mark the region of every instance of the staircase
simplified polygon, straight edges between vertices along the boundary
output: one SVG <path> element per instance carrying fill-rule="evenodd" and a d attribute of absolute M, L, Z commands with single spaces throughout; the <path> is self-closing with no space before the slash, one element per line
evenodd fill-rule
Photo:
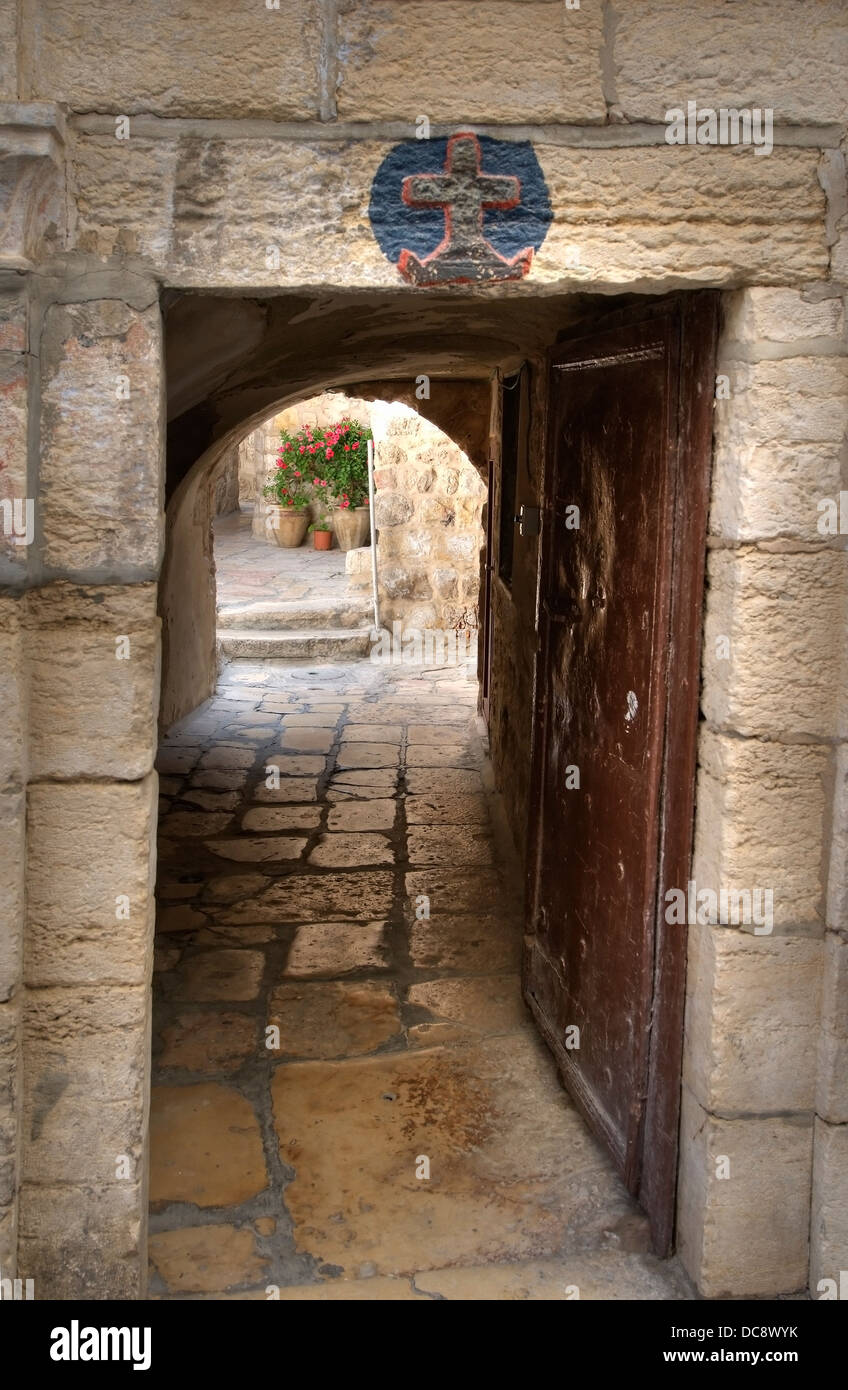
<path fill-rule="evenodd" d="M 217 609 L 217 637 L 219 653 L 229 658 L 297 660 L 301 659 L 339 661 L 368 655 L 371 649 L 372 611 L 370 598 L 344 594 L 336 598 L 263 601 L 232 603 Z"/>

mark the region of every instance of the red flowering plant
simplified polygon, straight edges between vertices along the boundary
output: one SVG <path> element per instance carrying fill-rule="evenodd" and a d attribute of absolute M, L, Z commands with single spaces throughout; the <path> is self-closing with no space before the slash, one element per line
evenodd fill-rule
<path fill-rule="evenodd" d="M 263 494 L 271 503 L 301 512 L 308 508 L 314 497 L 313 490 L 309 483 L 309 470 L 302 456 L 304 451 L 299 449 L 301 432 L 293 434 L 281 430 L 281 440 L 277 455 L 275 469 L 269 480 L 263 487 Z M 315 478 L 316 485 L 323 480 Z"/>
<path fill-rule="evenodd" d="M 305 426 L 295 432 L 281 431 L 274 476 L 263 488 L 264 496 L 280 505 L 304 510 L 314 499 L 322 510 L 329 503 L 344 509 L 368 505 L 367 441 L 372 438 L 371 430 L 363 427 L 357 420 L 347 418 L 336 424 L 325 427 Z"/>
<path fill-rule="evenodd" d="M 367 441 L 373 438 L 371 429 L 363 427 L 356 419 L 346 418 L 325 433 L 325 460 L 323 464 L 323 471 L 329 483 L 336 505 L 341 508 L 352 508 L 368 505 Z"/>

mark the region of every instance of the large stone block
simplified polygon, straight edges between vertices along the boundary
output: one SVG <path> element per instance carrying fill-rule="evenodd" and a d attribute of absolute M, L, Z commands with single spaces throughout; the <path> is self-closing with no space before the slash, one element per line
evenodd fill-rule
<path fill-rule="evenodd" d="M 134 781 L 150 773 L 156 753 L 159 680 L 159 619 L 156 610 L 156 586 L 152 584 L 83 588 L 62 582 L 29 592 L 27 607 L 27 649 L 30 681 L 31 759 L 33 776 L 54 778 L 111 777 Z"/>
<path fill-rule="evenodd" d="M 18 1092 L 20 1065 L 20 1006 L 16 1001 L 12 1003 L 0 1003 L 0 1190 L 0 1270 L 5 1275 L 14 1274 L 16 1261 L 19 1116 Z"/>
<path fill-rule="evenodd" d="M 42 989 L 29 991 L 24 1020 L 24 1051 L 27 1082 L 23 1108 L 23 1131 L 27 1138 L 24 1165 L 25 1181 L 107 1184 L 118 1181 L 142 1180 L 148 1090 L 149 1043 L 147 986 L 121 990 L 107 986 L 96 991 L 75 989 Z"/>
<path fill-rule="evenodd" d="M 29 986 L 111 984 L 139 984 L 149 980 L 152 945 L 157 777 L 154 773 L 138 783 L 75 782 L 31 784 L 28 803 L 27 932 L 25 947 L 25 978 Z"/>
<path fill-rule="evenodd" d="M 844 286 L 848 283 L 848 179 L 846 175 L 846 153 L 848 149 L 848 141 L 843 139 L 841 151 L 824 152 L 823 167 L 828 184 L 829 205 L 832 219 L 832 244 L 830 273 L 835 283 Z"/>
<path fill-rule="evenodd" d="M 34 1277 L 36 1299 L 76 1300 L 93 1299 L 135 1300 L 142 1296 L 144 1287 L 143 1249 L 146 1226 L 146 1185 L 127 1181 L 109 1186 L 44 1185 L 26 1184 L 22 1190 L 20 1204 L 19 1277 Z"/>
<path fill-rule="evenodd" d="M 0 708 L 3 712 L 2 729 L 0 733 L 0 790 L 18 792 L 26 781 L 26 738 L 27 722 L 24 671 L 24 646 L 21 628 L 23 600 L 7 596 L 0 596 Z"/>
<path fill-rule="evenodd" d="M 821 853 L 825 808 L 824 778 L 827 770 L 827 749 L 812 745 L 790 745 L 730 737 L 702 727 L 699 749 L 693 877 L 699 888 L 772 889 L 775 932 L 819 933 L 821 929 Z"/>
<path fill-rule="evenodd" d="M 803 19 L 794 0 L 748 0 L 742 5 L 729 5 L 717 0 L 689 0 L 682 7 L 678 0 L 616 0 L 614 37 L 615 97 L 629 120 L 663 120 L 666 110 L 696 98 L 699 106 L 772 108 L 777 122 L 845 122 L 848 111 L 843 76 L 848 57 L 848 22 L 842 0 L 822 0 L 804 7 Z"/>
<path fill-rule="evenodd" d="M 23 791 L 13 792 L 0 790 L 0 842 L 2 849 L 0 856 L 0 1003 L 9 1000 L 20 985 L 22 969 L 22 942 L 24 915 L 24 875 L 26 832 L 25 797 Z"/>
<path fill-rule="evenodd" d="M 606 114 L 601 69 L 602 14 L 597 5 L 571 10 L 557 0 L 502 0 L 499 4 L 470 3 L 466 0 L 382 0 L 366 5 L 344 0 L 340 8 L 339 116 L 345 120 L 392 119 L 408 121 L 413 135 L 418 114 L 426 114 L 432 122 L 603 122 Z"/>
<path fill-rule="evenodd" d="M 16 1140 L 18 1113 L 18 1084 L 20 1041 L 20 1000 L 0 1003 L 0 1158 L 7 1160 L 14 1157 L 16 1150 Z"/>
<path fill-rule="evenodd" d="M 840 451 L 838 444 L 724 444 L 718 441 L 714 452 L 710 515 L 710 533 L 722 539 L 743 542 L 788 538 L 821 544 L 822 538 L 817 526 L 821 515 L 816 504 L 822 498 L 836 499 L 842 486 Z"/>
<path fill-rule="evenodd" d="M 837 345 L 844 335 L 845 323 L 843 303 L 838 294 L 816 299 L 809 291 L 756 287 L 733 292 L 725 296 L 724 344 L 736 342 L 748 344 L 767 343 L 789 344 L 815 339 L 826 339 Z"/>
<path fill-rule="evenodd" d="M 728 925 L 695 925 L 689 927 L 684 1069 L 684 1080 L 705 1109 L 724 1114 L 813 1110 L 815 1102 L 822 943 L 819 939 L 755 938 Z"/>
<path fill-rule="evenodd" d="M 0 101 L 16 101 L 18 96 L 17 71 L 17 29 L 18 7 L 12 4 L 6 4 L 0 10 Z"/>
<path fill-rule="evenodd" d="M 819 1281 L 826 1279 L 834 1281 L 839 1291 L 841 1274 L 848 1269 L 848 1125 L 830 1125 L 817 1118 L 815 1128 L 811 1229 L 810 1291 L 813 1298 L 820 1298 L 824 1290 L 819 1289 Z"/>
<path fill-rule="evenodd" d="M 0 228 L 0 267 L 28 271 L 39 259 L 62 248 L 66 227 L 66 211 L 64 165 L 64 121 L 54 105 L 36 103 L 26 104 L 13 101 L 0 101 L 0 205 L 4 209 Z"/>
<path fill-rule="evenodd" d="M 730 397 L 717 400 L 715 432 L 720 443 L 733 445 L 776 444 L 782 445 L 815 443 L 840 444 L 843 437 L 848 396 L 848 359 L 840 357 L 799 357 L 771 361 L 720 363 L 730 377 Z"/>
<path fill-rule="evenodd" d="M 91 0 L 83 8 L 73 0 L 39 0 L 30 56 L 34 97 L 66 102 L 72 110 L 124 113 L 151 112 L 167 116 L 301 118 L 319 114 L 320 5 L 317 0 L 284 0 L 275 10 L 256 0 L 237 0 L 212 8 L 203 0 L 183 0 L 178 7 L 163 7 L 155 0 L 134 0 L 131 13 L 117 9 L 106 0 Z"/>
<path fill-rule="evenodd" d="M 28 315 L 26 290 L 21 284 L 19 275 L 9 274 L 0 281 L 0 351 L 17 354 L 26 353 L 28 346 Z"/>
<path fill-rule="evenodd" d="M 588 150 L 540 144 L 535 146 L 551 196 L 555 219 L 534 261 L 530 278 L 537 283 L 608 284 L 641 282 L 639 289 L 687 281 L 736 284 L 741 279 L 774 285 L 790 285 L 827 276 L 829 258 L 825 232 L 825 198 L 818 180 L 818 151 L 803 149 L 776 149 L 769 158 L 758 158 L 748 149 L 669 147 Z M 764 219 L 752 231 L 751 206 L 764 210 Z"/>
<path fill-rule="evenodd" d="M 117 250 L 146 257 L 176 285 L 269 285 L 269 273 L 277 286 L 337 285 L 373 288 L 401 286 L 401 272 L 382 255 L 367 215 L 373 179 L 391 144 L 383 141 L 351 140 L 318 142 L 253 139 L 152 138 L 140 134 L 126 143 L 98 134 L 76 134 L 71 156 L 77 197 L 76 246 L 106 257 Z M 591 149 L 539 143 L 535 147 L 550 194 L 554 220 L 529 272 L 533 284 L 574 288 L 637 285 L 641 288 L 687 282 L 739 284 L 740 279 L 780 286 L 820 279 L 828 272 L 829 252 L 825 234 L 825 196 L 817 178 L 818 151 L 783 147 L 764 160 L 745 150 L 667 147 Z M 280 266 L 269 272 L 268 248 L 276 248 Z M 761 209 L 755 235 L 751 228 L 751 206 Z"/>
<path fill-rule="evenodd" d="M 818 1078 L 816 1111 L 826 1122 L 833 1124 L 848 1124 L 848 940 L 834 932 L 827 932 L 824 943 L 821 1009 L 821 1031 L 819 1041 Z"/>
<path fill-rule="evenodd" d="M 4 712 L 0 734 L 0 843 L 3 847 L 0 856 L 0 1001 L 8 1000 L 15 992 L 21 980 L 21 957 L 24 909 L 25 813 L 24 789 L 27 773 L 26 728 L 26 707 L 23 674 L 23 648 L 20 629 L 21 600 L 0 597 L 0 708 Z"/>
<path fill-rule="evenodd" d="M 811 1118 L 777 1117 L 724 1120 L 707 1113 L 683 1086 L 680 1140 L 681 1161 L 678 1200 L 678 1251 L 685 1268 L 704 1297 L 772 1297 L 806 1288 L 807 1276 L 813 1127 Z"/>
<path fill-rule="evenodd" d="M 840 744 L 834 752 L 833 798 L 831 824 L 832 838 L 827 876 L 826 923 L 833 930 L 848 933 L 848 746 Z"/>
<path fill-rule="evenodd" d="M 159 304 L 138 312 L 122 301 L 109 299 L 69 305 L 54 304 L 46 312 L 42 337 L 42 423 L 40 497 L 44 534 L 44 560 L 48 566 L 68 573 L 97 572 L 104 578 L 154 578 L 160 564 L 163 536 L 162 343 Z"/>
<path fill-rule="evenodd" d="M 754 548 L 742 550 L 712 550 L 708 560 L 708 584 L 703 653 L 703 713 L 712 724 L 747 735 L 766 734 L 782 737 L 803 734 L 833 737 L 845 729 L 846 717 L 842 646 L 835 635 L 844 633 L 848 609 L 848 555 L 843 551 L 823 550 L 816 553 L 765 553 Z"/>

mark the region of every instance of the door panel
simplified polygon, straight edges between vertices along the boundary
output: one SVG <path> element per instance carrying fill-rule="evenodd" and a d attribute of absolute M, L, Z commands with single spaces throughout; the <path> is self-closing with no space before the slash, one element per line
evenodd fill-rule
<path fill-rule="evenodd" d="M 530 922 L 525 964 L 525 995 L 558 1061 L 565 1083 L 590 1123 L 608 1146 L 632 1191 L 641 1195 L 652 1062 L 659 1056 L 652 1035 L 660 930 L 657 913 L 670 678 L 669 657 L 677 558 L 675 544 L 681 433 L 683 305 L 676 301 L 564 344 L 552 353 L 539 615 L 540 639 L 534 754 Z M 655 1236 L 661 1245 L 659 1208 L 667 1221 L 668 1182 L 654 1184 Z M 672 1050 L 673 1088 L 679 1089 L 679 1043 Z M 698 630 L 698 613 L 686 612 L 682 621 Z M 687 691 L 697 710 L 696 681 Z M 701 470 L 708 478 L 709 448 Z"/>
<path fill-rule="evenodd" d="M 494 534 L 494 462 L 488 459 L 487 480 L 485 559 L 483 595 L 482 632 L 481 684 L 481 706 L 483 717 L 488 725 L 489 720 L 491 677 L 493 612 L 492 603 L 493 544 Z"/>

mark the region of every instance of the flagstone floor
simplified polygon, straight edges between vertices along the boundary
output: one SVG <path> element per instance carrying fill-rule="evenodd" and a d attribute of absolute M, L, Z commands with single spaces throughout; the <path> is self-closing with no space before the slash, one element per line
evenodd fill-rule
<path fill-rule="evenodd" d="M 690 1298 L 692 1292 L 676 1262 L 650 1256 L 645 1221 L 571 1105 L 521 1000 L 519 876 L 489 783 L 472 682 L 458 669 L 382 667 L 365 660 L 334 666 L 231 663 L 214 698 L 167 735 L 160 756 L 162 803 L 156 958 L 150 1188 L 150 1296 L 159 1298 L 448 1299 Z"/>
<path fill-rule="evenodd" d="M 214 551 L 218 605 L 221 610 L 256 602 L 311 601 L 342 602 L 348 592 L 344 552 L 337 548 L 326 551 L 314 551 L 309 535 L 301 547 L 285 548 L 254 536 L 251 531 L 252 511 L 247 507 L 241 511 L 216 518 L 214 524 Z"/>

